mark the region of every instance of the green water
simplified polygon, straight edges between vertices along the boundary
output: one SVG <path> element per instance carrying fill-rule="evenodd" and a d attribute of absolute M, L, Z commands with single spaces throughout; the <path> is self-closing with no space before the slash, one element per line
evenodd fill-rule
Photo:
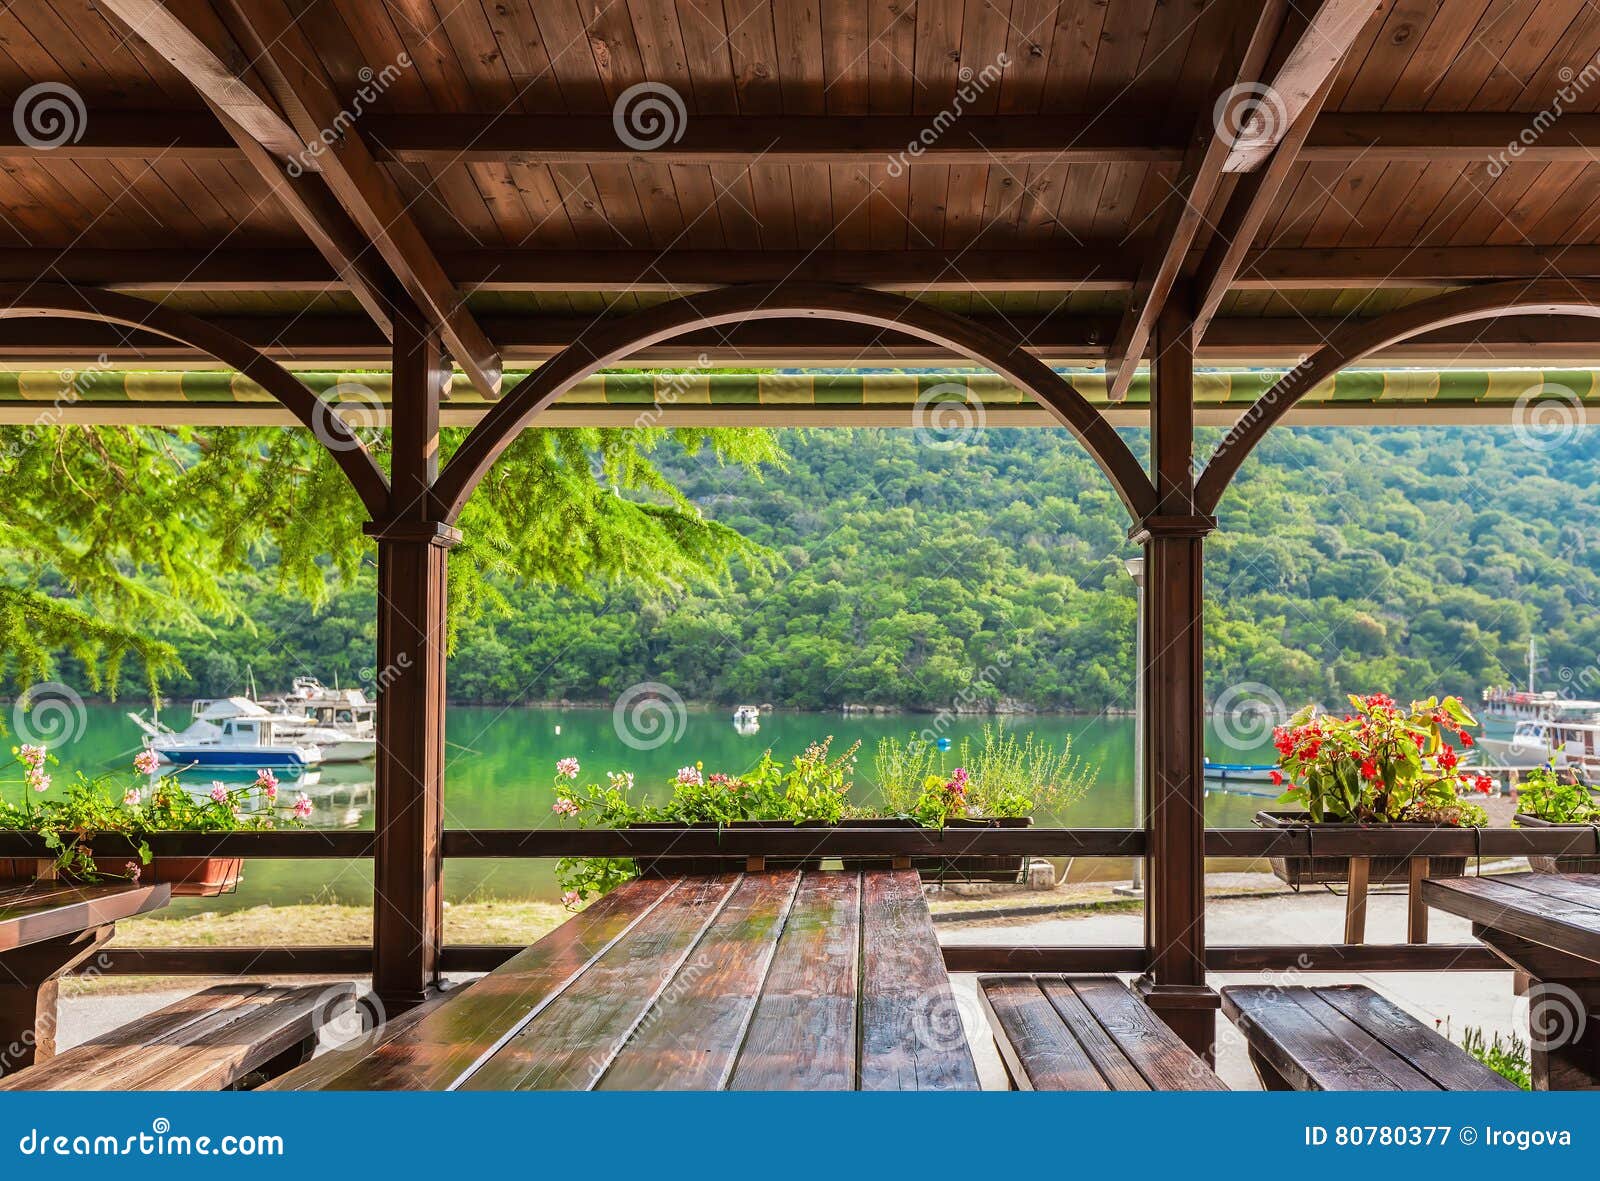
<path fill-rule="evenodd" d="M 931 715 L 850 715 L 779 712 L 765 716 L 756 735 L 737 734 L 726 710 L 688 712 L 675 739 L 651 749 L 635 749 L 622 742 L 610 710 L 451 707 L 447 723 L 446 826 L 451 828 L 538 827 L 552 823 L 553 771 L 557 758 L 578 757 L 585 781 L 599 781 L 606 771 L 632 771 L 640 788 L 661 786 L 683 765 L 699 761 L 708 770 L 742 771 L 770 747 L 779 759 L 791 756 L 813 741 L 832 734 L 836 751 L 860 739 L 863 748 L 854 795 L 864 803 L 873 799 L 872 753 L 882 737 L 905 738 L 934 724 Z M 1037 817 L 1035 823 L 1114 828 L 1134 823 L 1132 718 L 1027 715 L 1007 723 L 1020 735 L 1030 732 L 1057 747 L 1070 739 L 1076 754 L 1098 770 L 1094 789 L 1062 815 Z M 221 899 L 176 901 L 166 914 L 302 901 L 370 902 L 371 880 L 368 863 L 263 860 L 249 863 L 239 892 Z M 121 708 L 91 704 L 71 741 L 54 744 L 61 778 L 77 770 L 92 775 L 112 770 L 127 774 L 140 734 Z M 552 862 L 452 859 L 446 866 L 446 899 L 556 897 Z M 323 827 L 372 827 L 372 773 L 369 765 L 330 765 L 307 790 L 317 808 L 309 823 Z M 1213 791 L 1207 798 L 1207 823 L 1224 827 L 1245 825 L 1264 802 L 1263 797 Z M 1218 761 L 1271 761 L 1270 745 L 1232 749 L 1213 734 L 1208 739 L 1207 752 Z M 981 734 L 983 719 L 953 721 L 939 730 L 957 744 L 963 736 Z M 18 776 L 7 774 L 3 791 L 14 799 Z"/>

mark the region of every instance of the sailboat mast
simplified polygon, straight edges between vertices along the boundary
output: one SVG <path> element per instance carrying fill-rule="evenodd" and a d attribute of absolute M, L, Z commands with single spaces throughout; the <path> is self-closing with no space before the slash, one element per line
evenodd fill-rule
<path fill-rule="evenodd" d="M 1535 691 L 1536 645 L 1534 638 L 1530 637 L 1528 652 L 1528 691 L 1531 696 Z"/>

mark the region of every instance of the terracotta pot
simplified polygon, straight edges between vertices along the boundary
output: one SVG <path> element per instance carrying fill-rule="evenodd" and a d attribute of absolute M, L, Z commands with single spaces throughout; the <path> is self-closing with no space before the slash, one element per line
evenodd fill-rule
<path fill-rule="evenodd" d="M 1574 854 L 1530 854 L 1527 859 L 1531 870 L 1538 873 L 1580 873 L 1591 874 L 1600 873 L 1600 855 Z M 1519 812 L 1514 818 L 1518 827 L 1550 829 L 1593 830 L 1598 826 L 1590 825 L 1563 825 Z"/>
<path fill-rule="evenodd" d="M 1349 858 L 1341 856 L 1290 856 L 1269 858 L 1273 872 L 1280 880 L 1293 887 L 1318 884 L 1347 884 Z M 1357 832 L 1383 828 L 1441 829 L 1449 826 L 1407 822 L 1381 826 L 1334 822 L 1313 823 L 1306 812 L 1260 811 L 1253 820 L 1260 828 L 1275 829 L 1311 827 L 1317 832 Z M 1370 858 L 1369 885 L 1397 885 L 1409 883 L 1409 858 L 1400 855 Z M 1429 857 L 1428 877 L 1452 877 L 1465 875 L 1469 858 L 1465 856 Z"/>
<path fill-rule="evenodd" d="M 140 867 L 140 882 L 144 884 L 171 884 L 173 897 L 215 897 L 235 890 L 242 875 L 242 858 L 155 857 L 150 864 Z M 41 866 L 50 867 L 51 859 L 0 858 L 0 880 L 32 881 L 38 877 Z M 122 881 L 127 879 L 126 868 L 131 858 L 99 858 L 95 860 L 96 871 L 103 880 Z M 71 880 L 69 875 L 64 875 L 64 880 Z"/>
<path fill-rule="evenodd" d="M 1027 862 L 1024 855 L 959 855 L 955 856 L 912 856 L 911 865 L 925 881 L 963 881 L 1011 883 L 1019 880 Z M 946 822 L 947 829 L 1025 828 L 1032 825 L 1032 817 L 1001 817 L 990 819 L 960 819 Z M 868 818 L 842 821 L 842 826 L 870 827 L 919 828 L 915 821 L 903 818 Z M 845 858 L 843 863 L 846 870 L 880 870 L 893 868 L 893 858 Z"/>

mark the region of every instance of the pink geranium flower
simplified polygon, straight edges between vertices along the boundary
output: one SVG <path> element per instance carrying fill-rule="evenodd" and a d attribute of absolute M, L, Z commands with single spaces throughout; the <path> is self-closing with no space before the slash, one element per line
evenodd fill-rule
<path fill-rule="evenodd" d="M 140 803 L 140 794 L 137 788 L 129 788 L 125 794 L 122 801 L 123 805 L 130 808 L 137 807 Z"/>
<path fill-rule="evenodd" d="M 209 798 L 213 801 L 219 804 L 226 803 L 228 799 L 228 792 L 225 786 L 219 782 L 214 782 L 209 794 Z"/>
<path fill-rule="evenodd" d="M 576 909 L 581 902 L 581 897 L 577 891 L 573 890 L 569 890 L 562 895 L 562 902 L 565 907 L 570 910 Z"/>
<path fill-rule="evenodd" d="M 556 768 L 558 774 L 567 778 L 575 780 L 579 774 L 580 766 L 577 758 L 567 757 L 558 761 Z"/>
<path fill-rule="evenodd" d="M 580 811 L 579 807 L 573 800 L 564 797 L 556 799 L 552 807 L 553 812 L 561 816 L 575 816 Z"/>
<path fill-rule="evenodd" d="M 308 796 L 301 794 L 296 799 L 292 807 L 292 813 L 295 818 L 303 820 L 310 816 L 313 810 L 312 802 Z"/>
<path fill-rule="evenodd" d="M 145 775 L 155 774 L 159 764 L 158 756 L 152 750 L 143 750 L 133 759 L 133 765 L 136 772 Z"/>

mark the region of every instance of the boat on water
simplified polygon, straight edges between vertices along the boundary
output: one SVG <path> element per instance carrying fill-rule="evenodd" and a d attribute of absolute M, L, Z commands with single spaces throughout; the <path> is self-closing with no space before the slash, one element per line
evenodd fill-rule
<path fill-rule="evenodd" d="M 741 734 L 749 734 L 758 731 L 760 727 L 760 711 L 758 707 L 749 705 L 741 705 L 734 710 L 733 717 L 733 724 L 736 731 Z"/>
<path fill-rule="evenodd" d="M 1586 781 L 1593 781 L 1600 773 L 1600 721 L 1556 718 L 1518 723 L 1510 738 L 1484 737 L 1477 741 L 1488 765 L 1521 769 L 1529 769 L 1547 764 L 1578 770 Z"/>
<path fill-rule="evenodd" d="M 1220 763 L 1205 757 L 1204 764 L 1204 779 L 1226 782 L 1271 783 L 1273 775 L 1278 769 L 1275 764 Z"/>
<path fill-rule="evenodd" d="M 306 739 L 321 747 L 325 763 L 359 762 L 375 757 L 377 744 L 375 720 L 376 705 L 359 689 L 327 688 L 314 676 L 295 677 L 289 693 L 261 699 L 259 703 L 282 715 L 303 720 L 307 727 Z"/>
<path fill-rule="evenodd" d="M 246 697 L 232 697 L 209 702 L 194 714 L 189 727 L 177 732 L 157 720 L 150 720 L 137 713 L 128 715 L 145 733 L 144 745 L 163 764 L 185 768 L 248 770 L 315 767 L 324 761 L 320 747 L 289 731 L 294 730 L 293 719 L 283 719 Z M 288 730 L 282 728 L 286 720 L 290 722 Z"/>
<path fill-rule="evenodd" d="M 1492 686 L 1483 691 L 1480 720 L 1486 724 L 1493 722 L 1508 723 L 1514 726 L 1524 722 L 1541 722 L 1560 721 L 1584 723 L 1600 723 L 1600 700 L 1572 698 L 1552 690 L 1536 691 L 1535 684 L 1538 662 L 1536 643 L 1530 638 L 1527 659 L 1528 682 L 1525 690 L 1514 686 Z"/>

